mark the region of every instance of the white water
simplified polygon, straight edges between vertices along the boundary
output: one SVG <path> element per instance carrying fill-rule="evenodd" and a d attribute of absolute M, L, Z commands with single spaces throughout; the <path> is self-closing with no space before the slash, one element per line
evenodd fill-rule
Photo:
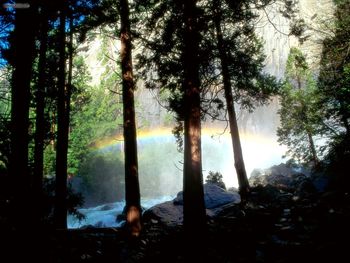
<path fill-rule="evenodd" d="M 152 159 L 148 159 L 148 162 L 154 162 L 159 164 L 159 170 L 152 168 L 151 170 L 160 176 L 153 180 L 157 185 L 151 184 L 149 175 L 140 173 L 141 186 L 150 186 L 155 187 L 154 192 L 162 196 L 151 198 L 144 198 L 140 201 L 143 208 L 147 209 L 157 204 L 174 199 L 176 193 L 182 190 L 182 179 L 181 163 L 179 169 L 174 167 L 175 156 L 165 156 L 164 152 L 160 153 L 164 156 L 158 156 L 156 150 L 159 144 L 153 143 L 140 147 L 140 154 L 149 147 L 153 149 Z M 237 177 L 235 173 L 231 139 L 228 134 L 215 136 L 216 133 L 203 135 L 202 141 L 203 159 L 203 176 L 206 177 L 209 171 L 220 172 L 227 187 L 238 187 Z M 277 144 L 275 139 L 257 136 L 247 136 L 243 135 L 241 139 L 243 153 L 248 177 L 255 168 L 264 169 L 282 162 L 282 155 L 285 149 Z M 122 201 L 89 208 L 82 208 L 78 211 L 87 217 L 83 221 L 79 221 L 75 218 L 71 216 L 68 217 L 68 228 L 79 228 L 84 226 L 103 227 L 119 227 L 124 222 L 116 222 L 117 215 L 121 214 L 126 203 Z M 175 153 L 180 160 L 182 155 L 176 151 L 175 143 L 171 143 L 173 148 L 171 152 Z M 143 168 L 139 171 L 144 171 L 147 167 L 146 163 L 140 162 Z M 142 194 L 145 189 L 141 189 Z M 172 141 L 175 138 L 170 137 Z"/>
<path fill-rule="evenodd" d="M 321 36 L 317 30 L 307 28 L 310 38 L 300 46 L 296 39 L 288 35 L 289 31 L 289 22 L 279 14 L 279 7 L 272 6 L 268 11 L 269 17 L 262 14 L 259 19 L 258 34 L 263 37 L 265 46 L 265 53 L 267 57 L 265 71 L 279 78 L 283 78 L 285 64 L 290 47 L 297 46 L 311 55 L 308 58 L 310 64 L 317 64 L 320 50 L 319 45 Z M 255 168 L 267 168 L 283 161 L 281 156 L 285 153 L 285 148 L 278 145 L 274 133 L 278 123 L 276 113 L 266 112 L 262 114 L 249 115 L 248 121 L 242 117 L 239 126 L 259 127 L 255 134 L 260 134 L 259 130 L 268 127 L 270 137 L 265 138 L 259 137 L 242 138 L 242 149 L 248 177 Z M 152 156 L 142 163 L 143 158 L 140 158 L 140 185 L 149 186 L 153 194 L 157 188 L 157 193 L 162 189 L 164 195 L 173 194 L 182 189 L 182 155 L 176 152 L 176 148 L 174 144 L 172 150 L 168 149 L 159 156 L 154 145 L 138 150 L 141 156 L 143 152 L 146 157 Z M 210 134 L 203 142 L 203 174 L 205 178 L 209 171 L 220 172 L 227 187 L 237 187 L 237 181 L 233 163 L 232 144 L 228 136 L 210 138 Z M 115 227 L 119 225 L 114 218 L 121 213 L 125 203 L 120 201 L 115 203 L 79 210 L 87 217 L 84 221 L 80 222 L 69 216 L 69 228 L 76 228 L 86 225 L 91 225 L 103 227 Z M 136 92 L 136 100 L 139 104 L 137 118 L 141 127 L 144 119 L 146 124 L 152 126 L 162 125 L 161 121 L 166 113 L 148 91 L 139 86 Z M 299 4 L 300 16 L 309 24 L 318 27 L 313 21 L 317 20 L 319 25 L 323 25 L 320 21 L 325 21 L 325 17 L 329 17 L 332 12 L 332 1 L 326 0 L 301 0 Z M 98 55 L 102 39 L 96 38 L 89 47 L 88 51 L 85 55 L 92 77 L 91 86 L 96 86 L 100 84 L 105 67 L 99 60 Z M 158 198 L 142 200 L 142 205 L 146 208 L 173 198 L 169 196 Z M 111 39 L 110 44 L 109 57 L 116 57 L 115 44 Z M 286 34 L 281 34 L 274 29 L 276 28 Z M 141 195 L 145 189 L 141 188 Z M 273 25 L 268 21 L 272 20 Z M 157 162 L 157 167 L 153 166 Z M 110 62 L 115 65 L 114 61 Z M 248 133 L 252 133 L 251 129 Z"/>
<path fill-rule="evenodd" d="M 90 208 L 82 208 L 77 210 L 85 216 L 85 220 L 79 221 L 71 215 L 68 216 L 68 228 L 73 229 L 80 228 L 86 226 L 90 226 L 102 228 L 103 227 L 118 227 L 122 225 L 123 221 L 117 223 L 116 219 L 117 215 L 121 214 L 125 205 L 125 201 L 119 202 L 107 204 L 102 205 Z M 141 204 L 144 209 L 147 209 L 157 204 L 171 200 L 175 198 L 175 196 L 162 196 L 162 197 L 150 199 L 141 199 Z"/>

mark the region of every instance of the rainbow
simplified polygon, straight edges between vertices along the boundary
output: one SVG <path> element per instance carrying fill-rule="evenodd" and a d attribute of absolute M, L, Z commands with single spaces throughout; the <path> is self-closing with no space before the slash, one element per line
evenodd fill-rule
<path fill-rule="evenodd" d="M 156 169 L 153 164 L 159 166 L 158 174 L 181 174 L 181 166 L 183 155 L 176 151 L 176 143 L 175 138 L 170 128 L 158 128 L 150 130 L 139 130 L 137 134 L 140 171 L 146 171 L 150 166 Z M 202 167 L 204 176 L 210 171 L 217 171 L 223 174 L 225 184 L 228 186 L 233 186 L 237 187 L 238 183 L 235 174 L 231 137 L 229 131 L 224 132 L 224 128 L 214 127 L 206 127 L 202 129 Z M 258 135 L 247 133 L 241 133 L 240 137 L 246 169 L 248 176 L 256 168 L 267 168 L 275 164 L 279 164 L 282 160 L 281 156 L 285 153 L 285 148 L 279 146 L 275 139 Z M 113 136 L 99 140 L 92 145 L 92 149 L 97 151 L 116 150 L 123 155 L 123 137 L 120 133 Z M 168 184 L 169 177 L 166 177 L 166 183 Z M 174 165 L 176 162 L 176 169 Z"/>
<path fill-rule="evenodd" d="M 167 138 L 169 138 L 174 135 L 172 135 L 171 129 L 167 128 L 156 128 L 158 129 L 146 130 L 138 130 L 137 133 L 137 139 L 139 143 L 142 142 L 154 142 L 158 140 L 161 141 Z M 93 143 L 92 148 L 95 150 L 102 150 L 108 148 L 112 146 L 123 144 L 124 139 L 122 134 L 117 134 L 100 140 Z"/>
<path fill-rule="evenodd" d="M 137 137 L 138 143 L 142 144 L 146 143 L 165 142 L 163 141 L 171 142 L 175 143 L 175 139 L 173 134 L 171 128 L 162 127 L 164 128 L 159 128 L 143 130 L 137 130 Z M 229 131 L 222 128 L 214 127 L 206 127 L 202 129 L 202 139 L 210 139 L 221 141 L 226 141 L 231 140 Z M 92 149 L 97 150 L 102 150 L 108 148 L 112 146 L 123 144 L 123 134 L 117 134 L 97 141 L 92 144 Z M 241 133 L 240 137 L 242 141 L 249 141 L 254 142 L 258 144 L 264 144 L 268 145 L 271 144 L 271 139 L 266 137 L 261 136 L 247 133 Z"/>

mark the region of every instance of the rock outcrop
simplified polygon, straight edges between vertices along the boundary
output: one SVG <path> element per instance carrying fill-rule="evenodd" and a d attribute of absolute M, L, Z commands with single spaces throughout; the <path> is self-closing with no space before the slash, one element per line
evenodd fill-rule
<path fill-rule="evenodd" d="M 174 200 L 159 204 L 152 207 L 145 211 L 144 216 L 144 220 L 150 220 L 155 223 L 159 222 L 168 225 L 177 225 L 182 224 L 183 220 L 183 193 L 179 192 L 177 196 Z M 213 217 L 218 214 L 221 210 L 220 208 L 228 204 L 237 204 L 241 202 L 240 196 L 237 192 L 227 191 L 214 184 L 204 184 L 204 195 L 206 211 L 208 217 Z"/>

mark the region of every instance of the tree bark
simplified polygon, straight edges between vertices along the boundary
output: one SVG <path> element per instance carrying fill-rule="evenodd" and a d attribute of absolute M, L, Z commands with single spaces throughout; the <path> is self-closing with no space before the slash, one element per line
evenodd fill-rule
<path fill-rule="evenodd" d="M 346 107 L 346 103 L 343 102 L 341 97 L 341 99 L 338 99 L 340 105 L 340 109 L 339 110 L 341 122 L 342 122 L 345 129 L 345 131 L 346 137 L 350 138 L 350 132 L 349 115 L 349 111 L 347 105 Z"/>
<path fill-rule="evenodd" d="M 67 229 L 67 161 L 68 143 L 69 121 L 68 115 L 69 111 L 69 100 L 67 95 L 66 76 L 66 55 L 65 51 L 66 43 L 66 34 L 65 30 L 66 20 L 66 12 L 65 7 L 62 7 L 60 15 L 60 37 L 59 52 L 60 56 L 59 61 L 58 84 L 57 114 L 57 135 L 56 158 L 56 204 L 54 212 L 55 222 L 56 228 Z"/>
<path fill-rule="evenodd" d="M 185 30 L 184 35 L 183 65 L 184 71 L 183 89 L 185 114 L 184 119 L 184 163 L 183 186 L 184 214 L 184 225 L 185 231 L 190 238 L 200 236 L 205 231 L 206 219 L 204 200 L 201 151 L 201 120 L 200 97 L 199 64 L 198 52 L 199 46 L 199 34 L 197 25 L 196 2 L 198 2 L 194 0 L 183 1 Z"/>
<path fill-rule="evenodd" d="M 13 46 L 14 56 L 13 64 L 14 68 L 12 78 L 11 121 L 11 140 L 10 145 L 11 149 L 10 164 L 10 173 L 12 182 L 13 202 L 13 217 L 12 219 L 15 226 L 20 228 L 23 224 L 23 215 L 25 215 L 28 224 L 32 224 L 32 213 L 30 213 L 31 202 L 30 187 L 30 178 L 28 166 L 29 120 L 30 86 L 32 71 L 32 66 L 34 54 L 35 34 L 36 27 L 35 18 L 35 6 L 29 8 L 16 10 Z M 33 23 L 28 23 L 29 20 Z"/>
<path fill-rule="evenodd" d="M 246 172 L 243 156 L 240 139 L 238 125 L 234 105 L 229 69 L 228 61 L 221 28 L 221 14 L 219 9 L 221 5 L 219 0 L 214 0 L 214 6 L 218 7 L 215 11 L 215 15 L 214 19 L 216 32 L 217 41 L 217 45 L 221 64 L 223 81 L 226 103 L 229 120 L 229 124 L 232 143 L 233 147 L 234 163 L 237 175 L 239 186 L 239 191 L 242 197 L 245 197 L 249 190 L 249 184 Z"/>
<path fill-rule="evenodd" d="M 141 229 L 141 216 L 140 193 L 138 174 L 137 141 L 135 118 L 134 93 L 135 85 L 133 77 L 132 54 L 132 46 L 129 15 L 129 5 L 127 0 L 120 0 L 120 15 L 121 21 L 120 36 L 121 46 L 120 53 L 122 73 L 122 83 L 123 89 L 122 93 L 123 99 L 123 111 L 124 133 L 125 170 L 125 189 L 126 211 L 126 222 L 129 233 L 133 236 L 139 236 Z"/>
<path fill-rule="evenodd" d="M 44 149 L 45 129 L 46 131 L 44 114 L 45 108 L 45 90 L 46 68 L 47 37 L 48 27 L 48 22 L 45 9 L 43 8 L 40 15 L 41 20 L 40 27 L 40 43 L 39 58 L 39 62 L 38 66 L 39 74 L 36 93 L 36 119 L 35 121 L 36 125 L 34 139 L 34 164 L 33 187 L 36 203 L 38 206 L 37 217 L 38 215 L 40 221 L 42 219 L 43 207 L 43 166 L 44 158 L 43 153 Z"/>
<path fill-rule="evenodd" d="M 309 145 L 312 155 L 312 160 L 314 163 L 314 167 L 317 167 L 319 165 L 319 161 L 316 150 L 313 138 L 311 132 L 307 131 L 308 141 L 309 139 Z"/>

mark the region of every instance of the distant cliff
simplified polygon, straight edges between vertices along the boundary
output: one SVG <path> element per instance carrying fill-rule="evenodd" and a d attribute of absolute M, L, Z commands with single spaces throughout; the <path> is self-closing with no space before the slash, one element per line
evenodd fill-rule
<path fill-rule="evenodd" d="M 278 4 L 275 4 L 260 12 L 259 22 L 257 26 L 257 34 L 263 38 L 265 44 L 266 62 L 266 71 L 271 74 L 279 78 L 282 78 L 284 74 L 285 66 L 290 47 L 298 47 L 305 53 L 309 63 L 316 71 L 317 69 L 322 49 L 322 40 L 329 32 L 329 28 L 333 15 L 333 7 L 332 0 L 300 0 L 297 9 L 300 11 L 295 15 L 299 19 L 304 19 L 306 27 L 303 36 L 304 41 L 301 44 L 296 37 L 289 35 L 290 31 L 290 25 L 291 21 L 286 18 L 279 12 L 280 8 Z"/>
<path fill-rule="evenodd" d="M 291 21 L 284 17 L 280 12 L 281 8 L 281 4 L 274 4 L 261 11 L 256 28 L 258 35 L 263 39 L 266 58 L 266 62 L 265 71 L 282 80 L 284 74 L 285 66 L 290 47 L 299 47 L 305 53 L 310 65 L 317 72 L 318 63 L 322 49 L 322 39 L 330 32 L 328 28 L 332 20 L 333 9 L 332 0 L 300 0 L 297 8 L 299 11 L 296 15 L 296 17 L 305 21 L 306 28 L 303 38 L 303 43 L 299 42 L 296 37 L 289 35 Z M 90 84 L 93 86 L 99 85 L 102 79 L 109 75 L 108 71 L 119 71 L 118 55 L 119 40 L 105 33 L 105 30 L 96 30 L 91 39 L 82 45 L 80 54 L 83 55 L 90 71 L 92 79 Z M 149 128 L 162 126 L 172 124 L 171 114 L 166 111 L 159 103 L 159 97 L 156 91 L 149 91 L 144 88 L 141 81 L 139 81 L 135 97 L 137 105 L 136 109 L 139 128 Z M 257 108 L 253 114 L 242 111 L 238 111 L 240 129 L 245 131 L 269 134 L 274 134 L 275 130 L 279 123 L 278 117 L 276 113 L 278 108 L 278 99 L 273 99 L 270 105 Z M 110 89 L 114 90 L 118 88 L 119 83 L 116 82 L 113 87 L 106 87 L 106 90 Z"/>

